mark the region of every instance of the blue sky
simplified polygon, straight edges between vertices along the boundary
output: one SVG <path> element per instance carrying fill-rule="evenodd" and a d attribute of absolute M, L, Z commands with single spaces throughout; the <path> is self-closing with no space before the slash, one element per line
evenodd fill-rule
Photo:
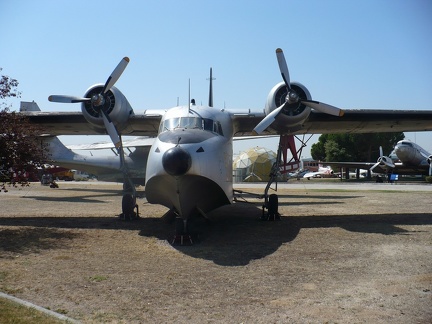
<path fill-rule="evenodd" d="M 213 66 L 214 82 L 214 106 L 227 108 L 261 110 L 269 91 L 280 79 L 275 53 L 277 46 L 283 49 L 289 66 L 291 79 L 305 84 L 314 99 L 343 108 L 411 109 L 432 110 L 432 2 L 428 0 L 298 1 L 188 1 L 105 1 L 5 0 L 0 2 L 0 17 L 3 27 L 0 56 L 1 73 L 18 79 L 23 101 L 36 101 L 43 111 L 66 111 L 79 110 L 81 106 L 50 103 L 47 99 L 50 94 L 83 95 L 88 87 L 95 83 L 103 83 L 123 56 L 128 56 L 131 61 L 116 86 L 125 94 L 137 114 L 147 109 L 164 109 L 176 105 L 178 97 L 181 104 L 186 104 L 188 96 L 188 80 L 191 79 L 191 93 L 198 103 L 206 103 L 208 99 L 208 69 Z M 432 133 L 406 133 L 407 137 L 432 152 Z M 235 144 L 235 152 L 259 144 L 276 151 L 277 139 Z M 67 144 L 93 142 L 92 137 L 62 138 Z M 310 145 L 319 138 L 316 134 L 302 155 L 308 157 Z M 10 100 L 15 109 L 19 109 L 19 101 Z"/>

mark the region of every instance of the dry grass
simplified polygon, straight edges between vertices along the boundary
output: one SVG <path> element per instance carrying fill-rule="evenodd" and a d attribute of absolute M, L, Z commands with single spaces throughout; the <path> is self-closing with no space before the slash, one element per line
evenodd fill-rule
<path fill-rule="evenodd" d="M 144 199 L 140 201 L 141 219 L 133 222 L 122 222 L 115 217 L 121 205 L 120 185 L 93 185 L 61 184 L 60 189 L 52 189 L 34 184 L 28 189 L 0 193 L 2 212 L 0 219 L 0 290 L 87 323 L 112 322 L 137 322 L 245 323 L 320 322 L 426 323 L 432 319 L 432 263 L 431 259 L 432 217 L 430 210 L 431 192 L 397 192 L 279 190 L 280 210 L 283 216 L 281 222 L 260 222 L 261 209 L 259 201 L 251 199 L 255 204 L 237 204 L 221 208 L 209 215 L 211 223 L 198 219 L 193 227 L 201 242 L 191 247 L 173 247 L 166 242 L 175 227 L 160 220 L 166 208 L 146 204 Z"/>

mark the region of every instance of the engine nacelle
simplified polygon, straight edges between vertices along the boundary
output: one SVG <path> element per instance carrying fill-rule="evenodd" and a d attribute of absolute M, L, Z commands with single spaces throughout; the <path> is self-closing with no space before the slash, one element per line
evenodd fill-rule
<path fill-rule="evenodd" d="M 126 129 L 128 125 L 128 120 L 134 113 L 132 108 L 124 95 L 114 86 L 105 94 L 105 101 L 102 108 L 107 114 L 118 130 L 120 132 Z M 106 131 L 102 116 L 100 114 L 101 107 L 94 108 L 91 102 L 87 101 L 82 103 L 81 109 L 84 117 L 95 129 L 97 131 L 101 133 L 106 133 Z M 90 87 L 85 93 L 84 97 L 89 98 L 96 94 L 99 94 L 102 90 L 105 84 L 97 84 Z"/>
<path fill-rule="evenodd" d="M 300 127 L 308 117 L 311 111 L 311 108 L 299 102 L 294 104 L 286 105 L 285 107 L 277 118 L 275 125 L 271 128 L 279 128 L 278 126 L 283 125 L 283 129 L 288 130 L 292 130 Z M 287 89 L 284 82 L 280 82 L 273 87 L 269 93 L 266 102 L 265 111 L 267 115 L 274 110 L 284 104 L 287 94 Z M 292 89 L 296 92 L 301 99 L 311 100 L 311 96 L 307 88 L 303 85 L 296 82 L 290 84 Z"/>

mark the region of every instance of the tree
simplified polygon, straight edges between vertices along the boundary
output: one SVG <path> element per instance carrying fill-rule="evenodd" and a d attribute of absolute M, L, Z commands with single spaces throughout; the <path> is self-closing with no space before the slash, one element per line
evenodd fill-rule
<path fill-rule="evenodd" d="M 19 98 L 21 94 L 17 89 L 19 82 L 15 79 L 13 79 L 8 76 L 2 75 L 0 79 L 0 99 L 4 99 L 10 97 L 15 97 Z M 2 70 L 2 68 L 0 68 L 0 73 Z"/>
<path fill-rule="evenodd" d="M 39 136 L 41 129 L 36 125 L 30 123 L 27 117 L 21 114 L 15 112 L 11 112 L 5 103 L 0 103 L 0 170 L 29 171 L 33 168 L 38 166 L 46 160 L 46 149 L 42 145 Z M 17 89 L 18 85 L 18 81 L 7 76 L 2 75 L 0 79 L 0 99 L 5 99 L 11 97 L 20 97 L 20 93 Z"/>
<path fill-rule="evenodd" d="M 337 162 L 346 161 L 371 162 L 376 160 L 379 156 L 379 147 L 383 147 L 383 152 L 386 154 L 392 151 L 396 143 L 405 137 L 402 132 L 395 132 L 393 133 L 378 133 L 356 134 L 325 134 L 321 135 L 318 142 L 312 145 L 311 150 L 312 158 L 316 160 Z"/>

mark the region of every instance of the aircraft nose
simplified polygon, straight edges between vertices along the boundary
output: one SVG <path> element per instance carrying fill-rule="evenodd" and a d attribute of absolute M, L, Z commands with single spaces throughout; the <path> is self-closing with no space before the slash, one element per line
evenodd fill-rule
<path fill-rule="evenodd" d="M 189 153 L 177 145 L 176 147 L 171 148 L 165 152 L 162 158 L 162 164 L 165 171 L 169 174 L 173 176 L 179 176 L 183 175 L 190 169 L 191 165 L 191 157 Z"/>

